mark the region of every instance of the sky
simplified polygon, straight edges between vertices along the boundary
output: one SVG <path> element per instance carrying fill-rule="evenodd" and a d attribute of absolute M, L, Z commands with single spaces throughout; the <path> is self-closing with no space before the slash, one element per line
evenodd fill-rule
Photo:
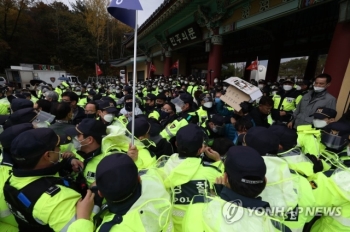
<path fill-rule="evenodd" d="M 140 2 L 143 8 L 143 11 L 139 11 L 138 14 L 138 23 L 140 27 L 149 17 L 163 2 L 165 0 L 140 0 Z M 76 2 L 73 0 L 57 0 L 64 3 L 69 7 L 70 7 L 70 3 L 68 2 Z M 46 0 L 48 2 L 53 2 L 53 0 Z M 43 1 L 45 2 L 45 0 Z"/>
<path fill-rule="evenodd" d="M 158 7 L 162 4 L 164 0 L 140 0 L 140 2 L 143 8 L 143 11 L 139 11 L 138 14 L 138 23 L 140 27 Z M 70 7 L 70 3 L 68 2 L 73 2 L 76 0 L 57 0 L 64 3 L 69 7 Z M 259 60 L 259 64 L 264 65 L 266 68 L 268 64 L 268 61 L 266 60 L 261 60 L 260 62 Z M 288 59 L 282 59 L 280 63 L 285 62 L 290 60 L 290 58 L 286 58 Z M 47 3 L 53 2 L 55 0 L 46 0 Z"/>

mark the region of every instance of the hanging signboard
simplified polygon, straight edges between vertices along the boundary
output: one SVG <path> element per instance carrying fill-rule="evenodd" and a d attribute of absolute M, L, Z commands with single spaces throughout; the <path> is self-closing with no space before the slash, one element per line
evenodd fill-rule
<path fill-rule="evenodd" d="M 194 24 L 189 25 L 167 36 L 167 41 L 171 46 L 172 48 L 176 48 L 191 44 L 202 40 L 202 31 L 198 24 L 194 22 Z"/>

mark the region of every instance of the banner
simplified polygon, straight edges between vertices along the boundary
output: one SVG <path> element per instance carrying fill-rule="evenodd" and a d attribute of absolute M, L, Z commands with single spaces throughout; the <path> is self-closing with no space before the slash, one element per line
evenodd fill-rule
<path fill-rule="evenodd" d="M 246 70 L 258 70 L 258 59 L 254 61 L 254 63 L 253 61 L 251 65 L 246 68 Z"/>
<path fill-rule="evenodd" d="M 172 66 L 171 68 L 174 69 L 174 68 L 178 69 L 179 65 L 179 60 L 177 60 Z"/>
<path fill-rule="evenodd" d="M 100 69 L 99 65 L 95 64 L 95 68 L 96 76 L 99 76 L 103 74 L 102 70 Z"/>

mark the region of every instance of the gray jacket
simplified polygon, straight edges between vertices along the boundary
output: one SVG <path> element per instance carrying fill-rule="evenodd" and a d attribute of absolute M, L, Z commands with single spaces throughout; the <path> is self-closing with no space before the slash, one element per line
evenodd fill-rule
<path fill-rule="evenodd" d="M 318 108 L 323 107 L 330 108 L 336 110 L 336 98 L 330 94 L 326 91 L 319 93 L 317 93 L 313 98 L 312 94 L 315 92 L 313 91 L 309 91 L 308 93 L 304 95 L 298 105 L 293 115 L 294 115 L 294 128 L 298 128 L 296 127 L 300 125 L 312 124 L 313 122 L 313 115 L 316 111 Z"/>

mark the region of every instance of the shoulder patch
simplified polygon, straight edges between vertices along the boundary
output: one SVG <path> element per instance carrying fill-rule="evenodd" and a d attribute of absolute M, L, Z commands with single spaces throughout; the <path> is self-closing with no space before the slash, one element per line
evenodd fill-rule
<path fill-rule="evenodd" d="M 87 174 L 87 179 L 93 179 L 94 181 L 95 177 L 95 173 L 90 171 L 88 171 Z"/>
<path fill-rule="evenodd" d="M 46 193 L 52 197 L 57 194 L 61 190 L 59 186 L 55 185 L 50 187 L 49 187 L 45 193 Z"/>

